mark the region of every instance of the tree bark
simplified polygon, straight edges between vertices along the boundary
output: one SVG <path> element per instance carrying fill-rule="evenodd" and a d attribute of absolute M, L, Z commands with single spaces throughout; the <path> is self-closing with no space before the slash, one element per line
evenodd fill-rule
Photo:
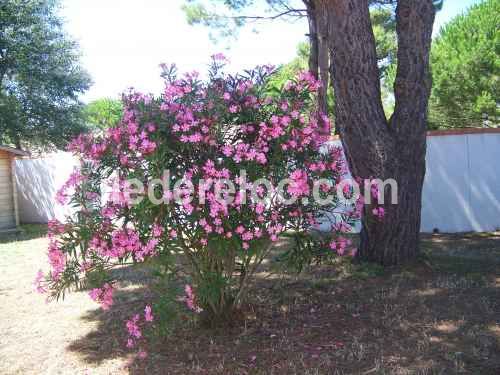
<path fill-rule="evenodd" d="M 309 70 L 322 84 L 318 91 L 318 110 L 324 114 L 328 113 L 327 97 L 328 81 L 329 72 L 328 71 L 328 52 L 326 30 L 327 21 L 325 16 L 324 9 L 320 7 L 321 3 L 310 0 L 303 0 L 306 6 L 308 19 L 310 52 L 309 55 Z M 324 131 L 329 133 L 331 129 L 324 129 Z"/>
<path fill-rule="evenodd" d="M 313 74 L 316 79 L 319 77 L 319 50 L 317 29 L 316 18 L 315 5 L 313 1 L 308 0 L 303 2 L 306 6 L 309 32 L 308 36 L 309 40 L 310 49 L 308 65 L 309 71 Z"/>
<path fill-rule="evenodd" d="M 395 86 L 395 110 L 390 120 L 386 119 L 382 104 L 374 36 L 370 20 L 368 0 L 323 0 L 326 9 L 328 24 L 328 43 L 331 65 L 331 74 L 335 97 L 336 123 L 351 172 L 354 177 L 364 179 L 379 178 L 383 180 L 393 178 L 398 182 L 398 204 L 384 204 L 385 216 L 381 221 L 373 216 L 371 206 L 365 206 L 362 222 L 361 242 L 358 253 L 361 260 L 375 261 L 384 265 L 395 265 L 415 258 L 419 251 L 419 240 L 422 188 L 425 172 L 427 106 L 431 84 L 429 68 L 429 55 L 435 10 L 431 0 L 399 0 L 396 9 L 398 44 L 398 65 Z"/>
<path fill-rule="evenodd" d="M 318 40 L 318 54 L 319 74 L 318 78 L 321 83 L 321 86 L 318 91 L 318 106 L 320 111 L 324 114 L 328 114 L 328 107 L 327 96 L 329 76 L 329 66 L 328 41 L 328 21 L 326 11 L 323 2 L 319 2 L 316 8 L 316 20 Z M 324 131 L 329 134 L 332 130 L 329 128 L 325 128 Z"/>

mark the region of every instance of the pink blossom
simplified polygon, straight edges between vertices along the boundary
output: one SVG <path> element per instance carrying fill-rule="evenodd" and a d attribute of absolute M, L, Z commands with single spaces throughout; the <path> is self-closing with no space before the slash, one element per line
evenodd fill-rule
<path fill-rule="evenodd" d="M 102 308 L 105 310 L 109 309 L 113 303 L 113 292 L 114 290 L 112 284 L 106 283 L 100 288 L 96 288 L 92 289 L 89 293 L 90 298 L 95 301 L 101 304 Z"/>
<path fill-rule="evenodd" d="M 127 341 L 127 345 L 126 343 L 127 348 L 133 348 L 135 346 L 135 342 L 132 338 L 128 338 Z"/>
<path fill-rule="evenodd" d="M 213 55 L 212 56 L 213 59 L 218 61 L 225 62 L 229 62 L 229 61 L 226 56 L 222 53 L 221 54 L 220 52 Z"/>
<path fill-rule="evenodd" d="M 140 328 L 138 324 L 140 317 L 137 313 L 131 319 L 126 322 L 126 327 L 129 334 L 132 338 L 136 338 L 137 339 L 142 337 L 142 333 Z"/>
<path fill-rule="evenodd" d="M 184 299 L 188 308 L 193 311 L 197 313 L 199 313 L 203 311 L 196 303 L 195 298 L 196 298 L 193 290 L 191 286 L 189 285 L 185 285 L 185 295 Z"/>
<path fill-rule="evenodd" d="M 47 291 L 45 287 L 42 284 L 43 278 L 44 280 L 44 275 L 42 270 L 39 270 L 37 273 L 34 281 L 33 284 L 34 287 L 37 292 L 42 294 L 46 292 Z"/>
<path fill-rule="evenodd" d="M 255 208 L 255 212 L 260 215 L 261 214 L 264 212 L 265 208 L 264 204 L 258 203 Z"/>
<path fill-rule="evenodd" d="M 253 239 L 254 235 L 252 232 L 246 232 L 241 235 L 243 236 L 241 236 L 244 241 L 249 241 Z"/>
<path fill-rule="evenodd" d="M 288 187 L 288 192 L 293 195 L 296 196 L 308 195 L 310 191 L 310 188 L 308 184 L 308 178 L 307 173 L 303 170 L 295 170 L 290 176 L 292 183 Z"/>
<path fill-rule="evenodd" d="M 59 280 L 62 272 L 64 271 L 66 263 L 66 257 L 64 253 L 60 249 L 57 240 L 52 238 L 49 243 L 49 248 L 48 255 L 49 263 L 51 267 L 51 277 L 55 280 Z"/>
<path fill-rule="evenodd" d="M 64 232 L 65 226 L 65 225 L 56 219 L 52 219 L 48 221 L 48 228 L 49 236 L 53 236 L 58 234 L 62 234 Z"/>
<path fill-rule="evenodd" d="M 164 231 L 163 228 L 158 224 L 156 222 L 153 226 L 153 236 L 156 237 L 161 237 Z"/>
<path fill-rule="evenodd" d="M 150 322 L 152 322 L 154 318 L 152 313 L 152 309 L 150 305 L 147 305 L 145 308 L 145 314 L 144 312 L 145 321 Z"/>
<path fill-rule="evenodd" d="M 347 246 L 351 245 L 352 243 L 351 241 L 343 237 L 340 237 L 330 242 L 330 249 L 334 250 L 338 253 L 337 254 L 341 256 L 345 253 Z"/>
<path fill-rule="evenodd" d="M 382 220 L 385 215 L 385 209 L 382 207 L 377 207 L 372 210 L 373 215 L 377 217 L 380 220 Z"/>

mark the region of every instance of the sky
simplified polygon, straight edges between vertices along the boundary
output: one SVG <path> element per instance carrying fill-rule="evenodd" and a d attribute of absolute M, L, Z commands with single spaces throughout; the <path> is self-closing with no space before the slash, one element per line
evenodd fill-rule
<path fill-rule="evenodd" d="M 159 63 L 175 63 L 181 71 L 205 71 L 210 55 L 222 51 L 230 60 L 229 70 L 234 71 L 262 64 L 279 64 L 289 62 L 295 55 L 298 42 L 305 39 L 307 28 L 305 21 L 293 23 L 273 22 L 259 24 L 258 33 L 253 32 L 251 27 L 243 29 L 236 40 L 224 41 L 215 44 L 211 41 L 206 28 L 189 26 L 181 9 L 182 0 L 64 0 L 61 13 L 66 22 L 65 29 L 80 45 L 82 66 L 91 74 L 93 82 L 92 88 L 81 98 L 85 102 L 104 97 L 116 98 L 126 89 L 132 87 L 142 92 L 159 94 L 163 86 L 159 67 Z M 443 10 L 436 16 L 435 31 L 455 16 L 480 0 L 445 0 Z"/>

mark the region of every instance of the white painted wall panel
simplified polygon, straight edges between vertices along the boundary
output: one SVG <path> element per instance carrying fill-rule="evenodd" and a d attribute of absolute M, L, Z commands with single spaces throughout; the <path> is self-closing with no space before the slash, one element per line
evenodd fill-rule
<path fill-rule="evenodd" d="M 467 137 L 462 135 L 452 135 L 440 137 L 428 137 L 426 161 L 427 165 L 426 176 L 424 184 L 422 204 L 422 222 L 421 229 L 425 232 L 431 232 L 436 228 L 443 232 L 455 232 L 459 228 L 463 231 L 473 230 L 470 217 L 472 212 L 469 202 L 469 181 Z"/>
<path fill-rule="evenodd" d="M 15 161 L 16 175 L 16 180 L 18 191 L 19 214 L 21 223 L 46 223 L 51 219 L 57 219 L 63 221 L 71 212 L 70 206 L 61 206 L 55 202 L 55 196 L 60 187 L 66 182 L 74 168 L 78 165 L 77 161 L 70 153 L 60 152 L 46 157 L 34 159 L 19 159 Z"/>
<path fill-rule="evenodd" d="M 470 179 L 470 204 L 472 211 L 470 216 L 472 226 L 474 231 L 492 231 L 500 228 L 500 134 L 476 134 L 474 135 L 468 135 Z"/>
<path fill-rule="evenodd" d="M 442 232 L 490 231 L 500 228 L 500 134 L 471 134 L 432 136 L 428 137 L 427 162 L 427 172 L 423 191 L 422 232 L 432 232 L 435 228 Z M 16 160 L 16 170 L 21 223 L 46 222 L 52 218 L 62 219 L 72 211 L 69 207 L 61 207 L 55 204 L 54 197 L 57 190 L 66 180 L 78 162 L 69 153 L 59 153 L 45 158 Z"/>

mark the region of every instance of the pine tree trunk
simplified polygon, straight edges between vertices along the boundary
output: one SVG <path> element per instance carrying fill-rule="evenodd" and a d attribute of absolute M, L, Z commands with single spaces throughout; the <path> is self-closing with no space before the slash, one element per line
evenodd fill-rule
<path fill-rule="evenodd" d="M 329 59 L 326 35 L 326 19 L 321 2 L 316 2 L 312 1 L 304 1 L 307 9 L 307 13 L 309 29 L 309 42 L 310 46 L 309 61 L 309 70 L 322 84 L 318 91 L 318 110 L 324 114 L 328 113 L 327 93 L 328 89 L 328 77 L 329 79 L 328 64 Z M 332 129 L 326 127 L 323 132 L 330 134 Z"/>
<path fill-rule="evenodd" d="M 398 204 L 384 204 L 386 216 L 381 221 L 373 215 L 371 206 L 365 206 L 363 218 L 359 257 L 364 260 L 375 261 L 385 265 L 394 265 L 415 258 L 419 250 L 419 240 L 422 188 L 425 172 L 427 106 L 430 93 L 429 55 L 435 10 L 431 0 L 399 0 L 397 5 L 398 65 L 395 87 L 395 112 L 387 121 L 382 105 L 374 36 L 370 21 L 368 0 L 320 0 L 327 9 L 328 21 L 328 43 L 331 62 L 331 76 L 334 89 L 336 122 L 351 172 L 354 177 L 365 179 L 379 178 L 383 180 L 393 178 L 398 182 Z"/>

